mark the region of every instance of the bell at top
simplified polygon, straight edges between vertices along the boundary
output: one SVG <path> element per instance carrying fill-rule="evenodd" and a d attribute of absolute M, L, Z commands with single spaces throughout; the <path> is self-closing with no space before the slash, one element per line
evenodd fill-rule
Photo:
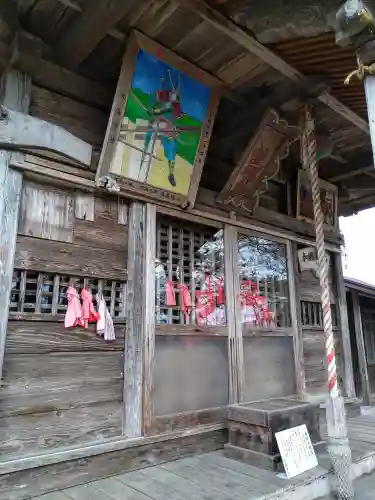
<path fill-rule="evenodd" d="M 374 10 L 366 3 L 361 0 L 347 0 L 339 10 L 336 15 L 335 31 L 336 41 L 337 44 L 343 46 L 353 45 L 357 47 L 369 39 L 375 37 L 375 19 Z"/>

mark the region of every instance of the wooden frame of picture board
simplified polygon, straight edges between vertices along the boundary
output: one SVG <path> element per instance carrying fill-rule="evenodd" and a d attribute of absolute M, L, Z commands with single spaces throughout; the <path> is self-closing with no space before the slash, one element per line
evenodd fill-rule
<path fill-rule="evenodd" d="M 135 30 L 134 30 L 129 39 L 125 52 L 109 119 L 96 175 L 96 182 L 102 177 L 108 175 L 114 178 L 120 187 L 121 191 L 146 196 L 152 201 L 161 201 L 178 205 L 184 208 L 193 206 L 195 201 L 212 131 L 219 100 L 225 86 L 222 82 L 185 60 L 168 49 Z M 132 86 L 135 67 L 139 50 L 154 56 L 161 61 L 190 78 L 201 83 L 210 89 L 210 97 L 206 111 L 205 120 L 202 124 L 200 139 L 195 158 L 188 191 L 186 195 L 160 188 L 144 182 L 110 172 L 115 152 L 128 99 Z"/>
<path fill-rule="evenodd" d="M 333 216 L 334 220 L 334 224 L 329 224 L 325 223 L 325 227 L 331 227 L 338 228 L 338 191 L 337 186 L 324 180 L 319 178 L 319 182 L 320 188 L 329 191 L 333 192 L 334 200 L 334 211 Z M 302 175 L 306 175 L 310 176 L 309 171 L 305 171 L 302 169 L 298 170 L 297 186 L 296 219 L 303 220 L 314 224 L 314 217 L 309 217 L 301 214 L 301 209 L 300 202 L 301 204 L 300 196 L 300 192 L 302 177 Z M 310 177 L 309 178 L 310 183 Z"/>

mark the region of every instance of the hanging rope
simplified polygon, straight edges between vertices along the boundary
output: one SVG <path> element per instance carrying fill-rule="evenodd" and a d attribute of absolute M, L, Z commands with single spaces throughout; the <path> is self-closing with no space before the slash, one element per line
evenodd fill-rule
<path fill-rule="evenodd" d="M 329 284 L 328 279 L 328 260 L 325 248 L 324 233 L 324 219 L 321 204 L 320 188 L 317 165 L 316 154 L 315 124 L 309 107 L 307 104 L 304 109 L 303 124 L 303 131 L 301 144 L 302 148 L 301 155 L 304 170 L 309 171 L 311 180 L 313 207 L 315 224 L 318 264 L 318 268 L 321 288 L 321 295 L 323 315 L 323 325 L 326 341 L 325 345 L 326 349 L 328 372 L 328 381 L 330 396 L 337 397 L 338 393 L 337 372 L 336 365 L 332 319 Z"/>
<path fill-rule="evenodd" d="M 359 58 L 357 56 L 357 69 L 356 69 L 349 73 L 349 74 L 344 81 L 346 85 L 350 84 L 351 80 L 355 76 L 361 81 L 363 81 L 366 76 L 375 74 L 375 63 L 374 63 L 370 65 L 365 65 L 361 62 Z"/>

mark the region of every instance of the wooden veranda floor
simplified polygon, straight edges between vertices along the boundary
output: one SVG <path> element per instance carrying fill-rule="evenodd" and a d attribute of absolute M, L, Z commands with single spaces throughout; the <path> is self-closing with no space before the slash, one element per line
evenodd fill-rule
<path fill-rule="evenodd" d="M 34 500 L 189 500 L 227 500 L 231 499 L 240 500 L 252 500 L 264 498 L 277 491 L 301 482 L 305 479 L 322 474 L 330 468 L 330 463 L 327 454 L 323 452 L 319 457 L 320 466 L 312 471 L 290 481 L 282 479 L 272 472 L 265 471 L 224 457 L 221 451 L 218 451 L 140 470 L 97 481 L 38 497 Z M 375 417 L 371 416 L 365 417 L 361 416 L 352 418 L 348 422 L 348 429 L 354 461 L 372 452 L 375 453 Z"/>

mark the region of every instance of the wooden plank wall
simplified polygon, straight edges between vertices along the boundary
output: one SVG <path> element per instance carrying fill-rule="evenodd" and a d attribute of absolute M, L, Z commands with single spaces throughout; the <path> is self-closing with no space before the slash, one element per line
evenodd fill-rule
<path fill-rule="evenodd" d="M 169 415 L 187 412 L 193 412 L 205 409 L 226 406 L 229 400 L 228 389 L 228 365 L 227 338 L 202 338 L 183 336 L 162 336 L 156 335 L 155 355 L 154 392 L 154 410 L 156 416 Z"/>
<path fill-rule="evenodd" d="M 66 97 L 41 87 L 33 85 L 32 88 L 29 114 L 64 128 L 69 132 L 93 146 L 93 155 L 92 170 L 96 171 L 101 146 L 103 142 L 109 116 L 109 111 L 89 106 L 71 98 Z M 107 103 L 109 109 L 111 103 Z"/>
<path fill-rule="evenodd" d="M 325 337 L 323 327 L 320 325 L 304 324 L 302 320 L 303 346 L 304 364 L 306 383 L 306 392 L 308 396 L 322 398 L 327 394 L 327 376 L 325 346 Z M 298 277 L 302 315 L 303 313 L 303 303 L 321 303 L 321 296 L 319 278 L 310 270 L 306 270 L 302 272 L 299 270 Z M 335 343 L 338 371 L 339 386 L 343 388 L 343 380 L 342 376 L 343 372 L 342 361 L 341 333 L 339 327 L 335 325 Z M 337 294 L 333 271 L 332 259 L 330 259 L 330 270 L 329 279 L 331 290 L 331 302 L 338 318 L 337 301 Z"/>
<path fill-rule="evenodd" d="M 96 335 L 94 324 L 87 329 L 64 329 L 63 317 L 42 314 L 13 312 L 8 325 L 3 384 L 0 390 L 0 456 L 5 460 L 67 446 L 72 447 L 87 442 L 122 435 L 122 425 L 124 318 L 116 323 L 116 342 L 107 343 Z M 89 196 L 50 187 L 25 184 L 16 250 L 15 267 L 19 269 L 96 279 L 126 281 L 127 237 L 126 213 L 123 205 L 118 205 L 116 199 L 93 198 Z M 62 211 L 63 217 L 55 216 Z"/>
<path fill-rule="evenodd" d="M 293 337 L 279 337 L 266 335 L 262 337 L 243 337 L 245 385 L 244 386 L 244 401 L 253 401 L 278 397 L 293 396 L 296 392 L 296 382 L 293 351 Z"/>

